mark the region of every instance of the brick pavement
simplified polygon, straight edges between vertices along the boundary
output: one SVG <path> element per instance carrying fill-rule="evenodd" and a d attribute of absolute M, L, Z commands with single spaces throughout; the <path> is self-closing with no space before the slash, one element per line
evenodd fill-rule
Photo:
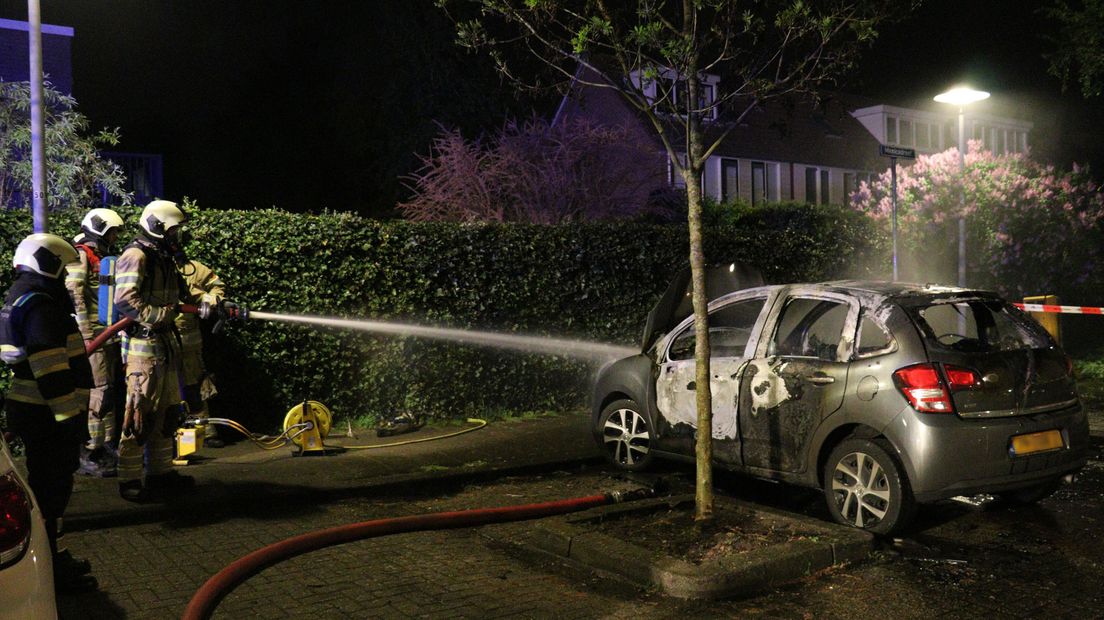
<path fill-rule="evenodd" d="M 913 533 L 897 548 L 886 547 L 873 562 L 818 574 L 796 584 L 746 600 L 707 603 L 669 599 L 555 559 L 533 555 L 514 543 L 524 540 L 528 526 L 523 522 L 481 528 L 401 535 L 347 544 L 311 553 L 270 568 L 238 587 L 217 607 L 216 618 L 666 618 L 679 617 L 846 618 L 876 616 L 900 618 L 1049 617 L 1104 618 L 1104 545 L 1099 536 L 1100 515 L 1104 513 L 1104 446 L 1098 437 L 1094 456 L 1081 481 L 1035 507 L 1004 510 L 976 510 L 954 503 L 925 508 Z M 374 518 L 446 510 L 525 503 L 585 495 L 628 484 L 595 467 L 553 473 L 427 485 L 409 479 L 360 493 L 326 496 L 321 503 L 311 501 L 222 506 L 191 505 L 169 519 L 151 511 L 142 519 L 119 518 L 117 527 L 91 500 L 97 489 L 85 489 L 83 511 L 75 521 L 90 528 L 69 535 L 72 551 L 93 561 L 101 592 L 59 599 L 61 618 L 177 618 L 198 586 L 227 563 L 262 546 L 307 531 Z M 825 519 L 819 494 L 723 474 L 717 478 L 720 492 Z M 679 485 L 690 484 L 691 470 L 672 465 L 665 472 Z M 469 445 L 453 461 L 462 464 L 480 458 Z M 326 484 L 319 473 L 297 484 Z M 336 476 L 340 481 L 354 478 L 351 470 Z M 546 440 L 540 446 L 554 451 L 556 442 Z M 265 470 L 249 467 L 255 477 Z"/>

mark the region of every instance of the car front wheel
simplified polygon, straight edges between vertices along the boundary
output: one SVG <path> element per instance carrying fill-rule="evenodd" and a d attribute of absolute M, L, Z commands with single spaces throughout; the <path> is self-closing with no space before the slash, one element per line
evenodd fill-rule
<path fill-rule="evenodd" d="M 651 429 L 646 416 L 635 401 L 626 399 L 613 402 L 604 409 L 599 419 L 598 432 L 602 439 L 602 444 L 607 457 L 611 463 L 620 469 L 630 471 L 638 471 L 647 468 L 653 458 L 650 451 L 651 443 Z"/>
<path fill-rule="evenodd" d="M 915 509 L 915 503 L 903 469 L 885 441 L 854 438 L 843 441 L 832 450 L 823 470 L 824 490 L 829 510 L 836 521 L 878 534 L 889 534 L 902 528 L 910 521 Z"/>

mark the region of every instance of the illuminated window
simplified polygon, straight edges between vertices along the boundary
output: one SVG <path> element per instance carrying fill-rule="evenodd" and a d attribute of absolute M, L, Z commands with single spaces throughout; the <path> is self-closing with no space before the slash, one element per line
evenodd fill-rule
<path fill-rule="evenodd" d="M 721 159 L 721 166 L 722 202 L 728 202 L 737 198 L 739 193 L 738 160 L 732 159 Z"/>
<path fill-rule="evenodd" d="M 917 148 L 928 149 L 931 147 L 930 130 L 930 126 L 926 123 L 916 123 L 916 144 Z"/>
<path fill-rule="evenodd" d="M 778 198 L 778 164 L 763 162 L 752 162 L 751 166 L 752 180 L 752 205 L 758 205 L 767 202 L 776 202 Z"/>
<path fill-rule="evenodd" d="M 901 145 L 908 147 L 913 146 L 913 131 L 912 122 L 907 120 L 899 120 L 899 133 L 898 138 Z"/>
<path fill-rule="evenodd" d="M 886 116 L 886 144 L 894 144 L 898 142 L 897 121 L 897 117 L 891 116 Z"/>

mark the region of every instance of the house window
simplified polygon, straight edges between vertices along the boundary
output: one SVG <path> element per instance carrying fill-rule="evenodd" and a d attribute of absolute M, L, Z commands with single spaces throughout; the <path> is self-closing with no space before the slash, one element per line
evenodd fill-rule
<path fill-rule="evenodd" d="M 817 169 L 808 166 L 805 170 L 805 202 L 812 204 L 816 204 L 817 190 Z"/>
<path fill-rule="evenodd" d="M 820 190 L 821 204 L 829 204 L 830 200 L 830 179 L 828 170 L 820 170 Z"/>
<path fill-rule="evenodd" d="M 851 173 L 845 172 L 843 176 L 844 201 L 848 202 L 852 194 L 857 190 L 856 175 L 855 173 Z"/>
<path fill-rule="evenodd" d="M 944 148 L 948 149 L 952 147 L 957 147 L 958 143 L 958 129 L 956 121 L 950 121 L 944 125 Z"/>
<path fill-rule="evenodd" d="M 929 149 L 931 146 L 931 142 L 929 130 L 929 125 L 926 123 L 916 123 L 916 147 L 923 149 Z"/>
<path fill-rule="evenodd" d="M 675 164 L 668 159 L 668 174 L 671 185 L 676 188 L 686 188 L 685 180 L 682 174 L 678 171 L 674 165 Z M 681 164 L 685 166 L 685 156 L 680 154 L 679 159 Z"/>
<path fill-rule="evenodd" d="M 891 116 L 886 116 L 886 143 L 890 144 L 894 144 L 898 142 L 897 121 L 897 117 Z"/>
<path fill-rule="evenodd" d="M 737 198 L 739 193 L 739 171 L 738 160 L 732 159 L 721 159 L 721 168 L 722 202 L 729 202 Z"/>
<path fill-rule="evenodd" d="M 752 205 L 762 204 L 768 201 L 773 202 L 778 200 L 778 165 L 773 163 L 759 162 L 752 162 Z"/>
<path fill-rule="evenodd" d="M 913 141 L 912 122 L 907 120 L 899 120 L 899 141 L 901 145 L 909 147 L 913 146 Z"/>
<path fill-rule="evenodd" d="M 688 82 L 684 79 L 662 78 L 655 82 L 656 91 L 655 96 L 656 100 L 665 99 L 665 107 L 672 108 L 681 112 L 685 112 L 684 104 L 686 95 L 688 91 Z M 715 85 L 699 80 L 699 91 L 696 100 L 693 104 L 694 109 L 701 111 L 713 104 L 715 100 Z M 703 113 L 703 118 L 712 119 L 716 118 L 716 108 L 711 108 Z"/>

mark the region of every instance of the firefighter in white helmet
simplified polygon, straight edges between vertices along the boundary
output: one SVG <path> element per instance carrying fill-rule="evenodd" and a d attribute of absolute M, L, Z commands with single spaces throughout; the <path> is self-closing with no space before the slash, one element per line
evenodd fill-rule
<path fill-rule="evenodd" d="M 127 392 L 119 445 L 118 475 L 120 495 L 127 500 L 141 502 L 156 494 L 173 494 L 194 485 L 193 479 L 172 470 L 173 438 L 181 413 L 180 345 L 174 332 L 174 321 L 186 290 L 176 265 L 184 262 L 180 237 L 186 216 L 174 202 L 156 199 L 144 209 L 139 220 L 140 230 L 133 242 L 128 245 L 116 263 L 115 303 L 122 314 L 135 322 L 127 329 L 123 347 Z"/>
<path fill-rule="evenodd" d="M 66 286 L 72 299 L 79 330 L 85 341 L 91 341 L 107 327 L 99 319 L 100 260 L 115 253 L 114 246 L 124 225 L 122 218 L 112 209 L 94 208 L 87 213 L 81 223 L 81 231 L 74 239 L 79 258 L 67 266 Z M 89 354 L 94 386 L 89 397 L 88 420 L 89 441 L 82 449 L 79 473 L 101 477 L 110 477 L 116 475 L 116 451 L 115 396 L 113 388 L 120 358 L 119 339 L 113 338 Z"/>
<path fill-rule="evenodd" d="M 181 312 L 175 320 L 182 344 L 182 363 L 184 395 L 190 414 L 198 420 L 205 422 L 209 416 L 207 401 L 216 393 L 213 377 L 207 372 L 203 357 L 203 337 L 198 316 Z M 196 260 L 191 259 L 179 269 L 188 289 L 188 303 L 196 305 L 207 304 L 210 308 L 225 305 L 225 286 L 219 277 L 211 268 Z M 218 448 L 225 446 L 223 440 L 219 438 L 215 426 L 206 423 L 204 446 Z"/>
<path fill-rule="evenodd" d="M 87 429 L 85 417 L 92 380 L 83 340 L 73 319 L 73 304 L 63 283 L 66 265 L 77 260 L 77 252 L 69 242 L 55 235 L 41 233 L 28 236 L 17 247 L 13 262 L 16 276 L 0 310 L 0 358 L 13 369 L 13 379 L 4 401 L 9 428 L 22 439 L 25 448 L 28 479 L 44 519 L 54 560 L 55 586 L 59 591 L 76 591 L 96 588 L 96 580 L 88 575 L 90 564 L 57 551 L 58 523 L 66 508 L 73 488 L 73 473 L 78 468 L 79 450 Z"/>

